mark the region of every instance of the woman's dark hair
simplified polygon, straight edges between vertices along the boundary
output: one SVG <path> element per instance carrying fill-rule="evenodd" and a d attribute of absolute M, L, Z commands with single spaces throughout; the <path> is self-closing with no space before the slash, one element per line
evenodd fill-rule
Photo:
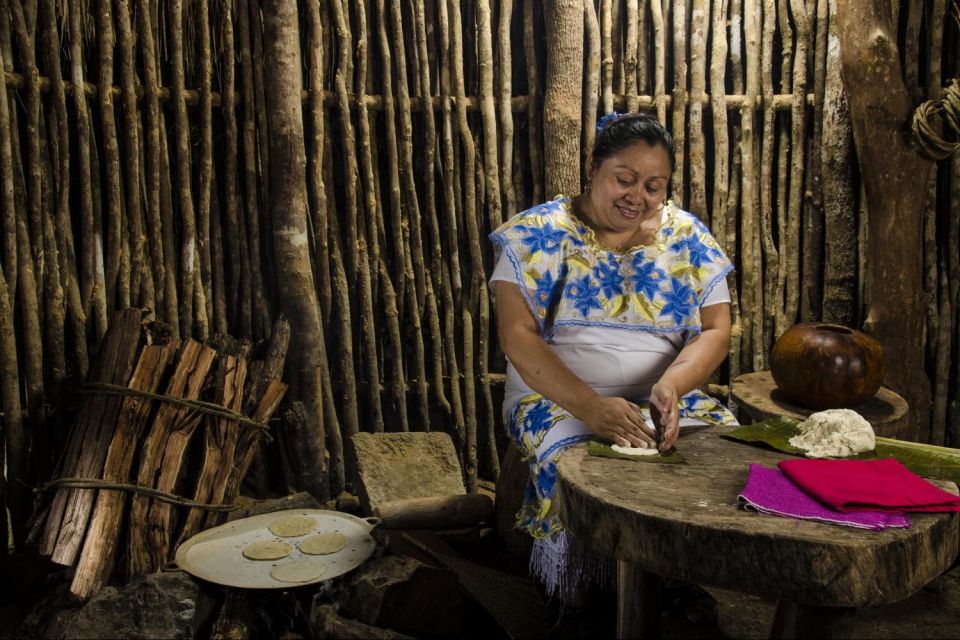
<path fill-rule="evenodd" d="M 595 170 L 605 160 L 622 150 L 640 141 L 644 141 L 651 147 L 662 146 L 668 153 L 671 172 L 675 164 L 675 154 L 672 136 L 656 118 L 643 113 L 629 113 L 618 117 L 601 128 L 596 135 L 592 151 L 592 163 Z"/>

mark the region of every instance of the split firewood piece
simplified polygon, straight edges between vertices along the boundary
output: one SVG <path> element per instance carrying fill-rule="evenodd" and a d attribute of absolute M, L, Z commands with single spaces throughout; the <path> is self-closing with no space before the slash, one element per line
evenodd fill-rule
<path fill-rule="evenodd" d="M 204 461 L 197 480 L 193 501 L 200 503 L 209 502 L 220 468 L 227 465 L 232 466 L 238 428 L 237 421 L 226 418 L 207 416 L 204 432 Z M 244 359 L 231 356 L 223 356 L 220 361 L 217 373 L 216 386 L 216 403 L 234 412 L 239 412 L 242 406 L 244 384 L 247 374 L 247 364 Z M 190 510 L 178 539 L 178 545 L 199 531 L 206 512 L 197 508 Z M 227 436 L 232 433 L 232 438 Z"/>
<path fill-rule="evenodd" d="M 123 399 L 114 395 L 92 394 L 84 398 L 69 439 L 60 477 L 99 478 Z M 48 513 L 41 551 L 42 555 L 51 555 L 54 562 L 72 566 L 86 530 L 95 495 L 93 490 L 64 488 L 58 490 Z M 100 357 L 89 378 L 89 382 L 126 385 L 132 374 L 141 335 L 142 309 L 128 309 L 116 313 L 103 339 Z"/>
<path fill-rule="evenodd" d="M 231 475 L 226 489 L 224 504 L 232 503 L 238 494 L 241 482 L 246 475 L 252 462 L 262 435 L 262 430 L 254 428 L 242 430 L 239 436 Z M 277 380 L 270 380 L 252 419 L 257 422 L 265 425 L 279 406 L 287 390 L 287 385 Z"/>
<path fill-rule="evenodd" d="M 115 565 L 123 515 L 127 502 L 127 495 L 124 491 L 107 490 L 99 492 L 93 514 L 71 587 L 71 592 L 81 598 L 87 598 L 100 590 L 109 579 Z M 106 482 L 129 483 L 136 449 L 156 402 L 142 397 L 130 396 L 124 398 L 117 424 L 107 455 L 102 476 Z M 179 340 L 170 340 L 167 344 L 146 346 L 142 352 L 130 383 L 129 388 L 154 393 L 161 383 L 168 366 L 179 348 Z"/>
<path fill-rule="evenodd" d="M 137 484 L 144 487 L 155 487 L 169 492 L 169 468 L 173 467 L 170 457 L 179 449 L 181 453 L 201 417 L 197 412 L 173 403 L 163 403 L 158 410 L 151 429 L 142 449 Z M 160 518 L 149 519 L 151 498 L 140 495 L 133 497 L 130 520 L 129 572 L 131 576 L 143 575 L 157 569 L 166 559 L 162 543 L 167 532 L 158 530 Z M 185 345 L 181 353 L 177 367 L 169 384 L 165 395 L 176 398 L 197 399 L 216 354 L 215 350 L 190 339 Z M 179 472 L 180 465 L 177 459 L 175 472 Z M 168 441 L 172 438 L 176 441 L 168 447 Z"/>

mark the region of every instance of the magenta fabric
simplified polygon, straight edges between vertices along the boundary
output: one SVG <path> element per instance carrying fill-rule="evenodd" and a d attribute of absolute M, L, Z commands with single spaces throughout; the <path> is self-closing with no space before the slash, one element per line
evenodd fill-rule
<path fill-rule="evenodd" d="M 805 492 L 823 504 L 838 511 L 855 511 L 865 509 L 906 512 L 947 512 L 960 511 L 960 497 L 943 491 L 910 471 L 901 463 L 893 458 L 870 460 L 843 460 L 809 459 L 785 460 L 779 463 L 780 470 Z"/>
<path fill-rule="evenodd" d="M 746 485 L 738 497 L 746 508 L 765 513 L 873 530 L 881 530 L 889 528 L 908 528 L 911 524 L 905 514 L 876 511 L 853 511 L 844 513 L 825 507 L 799 489 L 796 485 L 779 470 L 751 463 Z"/>

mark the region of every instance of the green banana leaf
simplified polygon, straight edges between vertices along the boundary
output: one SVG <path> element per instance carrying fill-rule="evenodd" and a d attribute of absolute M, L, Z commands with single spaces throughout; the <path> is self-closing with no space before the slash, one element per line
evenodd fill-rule
<path fill-rule="evenodd" d="M 875 450 L 850 457 L 854 459 L 872 459 L 894 457 L 916 474 L 929 478 L 950 480 L 960 485 L 960 449 L 949 448 L 888 438 L 877 437 Z M 804 451 L 789 444 L 789 438 L 799 434 L 799 420 L 781 416 L 741 427 L 720 435 L 725 438 L 762 446 L 794 455 L 803 455 Z"/>
<path fill-rule="evenodd" d="M 675 447 L 664 453 L 661 453 L 655 456 L 631 456 L 617 452 L 612 449 L 611 445 L 592 440 L 588 444 L 588 455 L 611 458 L 622 459 L 638 462 L 645 462 L 673 464 L 686 462 L 686 458 L 678 452 Z"/>

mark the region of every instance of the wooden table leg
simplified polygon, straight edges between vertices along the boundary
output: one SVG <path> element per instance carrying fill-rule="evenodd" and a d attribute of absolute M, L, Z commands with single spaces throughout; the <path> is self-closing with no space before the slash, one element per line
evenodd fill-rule
<path fill-rule="evenodd" d="M 843 639 L 851 637 L 848 613 L 854 609 L 846 607 L 830 607 L 807 605 L 791 602 L 779 601 L 777 607 L 770 637 L 774 640 L 794 640 L 803 638 L 832 639 Z"/>
<path fill-rule="evenodd" d="M 617 569 L 617 587 L 618 599 L 617 622 L 617 638 L 623 640 L 639 638 L 651 639 L 660 638 L 661 601 L 662 580 L 660 576 L 645 571 L 631 563 L 618 560 Z"/>

